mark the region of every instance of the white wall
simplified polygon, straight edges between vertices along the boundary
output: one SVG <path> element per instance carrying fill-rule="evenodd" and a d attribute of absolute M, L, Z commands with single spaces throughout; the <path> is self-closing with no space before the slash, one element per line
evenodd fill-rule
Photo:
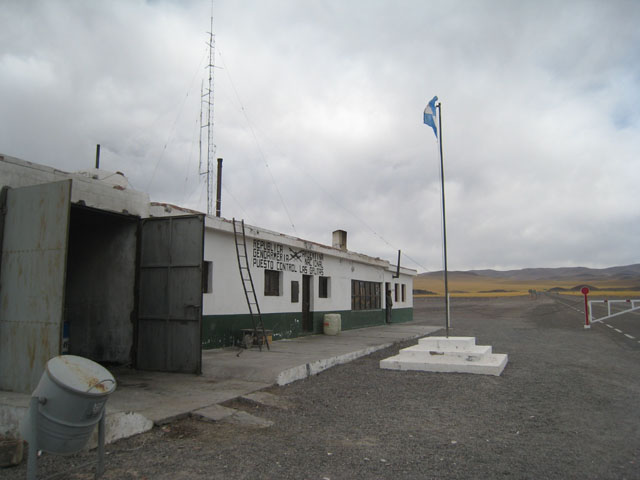
<path fill-rule="evenodd" d="M 406 302 L 394 301 L 394 308 L 412 307 L 413 270 L 401 269 L 400 279 L 392 279 L 392 275 L 397 272 L 386 261 L 313 243 L 247 226 L 247 252 L 255 289 L 262 313 L 300 312 L 302 308 L 302 274 L 312 274 L 311 287 L 312 291 L 311 311 L 351 310 L 351 279 L 383 283 L 388 282 L 406 284 Z M 205 238 L 205 261 L 212 262 L 213 272 L 212 293 L 205 294 L 203 300 L 203 315 L 227 315 L 249 313 L 242 285 L 237 262 L 232 222 L 207 216 Z M 280 270 L 281 287 L 279 296 L 264 296 L 264 269 Z M 319 276 L 329 277 L 329 298 L 319 298 Z M 291 283 L 294 279 L 299 282 L 299 297 L 297 303 L 291 303 Z"/>
<path fill-rule="evenodd" d="M 383 288 L 386 288 L 386 282 L 390 282 L 390 288 L 393 294 L 395 291 L 395 285 L 398 284 L 398 296 L 397 301 L 394 294 L 393 298 L 393 308 L 413 308 L 413 279 L 416 273 L 412 270 L 403 268 L 400 269 L 400 274 L 398 278 L 392 278 L 397 273 L 397 269 L 391 266 L 391 268 L 385 272 L 385 278 Z M 405 301 L 402 301 L 402 285 L 405 285 Z"/>

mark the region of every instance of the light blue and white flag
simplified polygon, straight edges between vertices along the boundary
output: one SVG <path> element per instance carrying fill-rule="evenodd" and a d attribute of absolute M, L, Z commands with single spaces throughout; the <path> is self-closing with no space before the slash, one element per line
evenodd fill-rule
<path fill-rule="evenodd" d="M 438 137 L 437 128 L 435 123 L 436 109 L 435 104 L 439 97 L 434 96 L 432 100 L 429 102 L 424 111 L 424 124 L 431 126 L 435 135 L 437 139 Z"/>

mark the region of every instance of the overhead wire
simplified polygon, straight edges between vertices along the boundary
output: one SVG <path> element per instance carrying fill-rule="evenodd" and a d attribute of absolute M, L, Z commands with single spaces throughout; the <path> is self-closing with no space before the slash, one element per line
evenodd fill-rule
<path fill-rule="evenodd" d="M 187 167 L 182 193 L 183 203 L 188 199 L 192 195 L 187 193 L 187 187 L 189 180 L 189 176 L 192 169 Z M 194 138 L 191 142 L 191 147 L 189 155 L 187 162 L 187 165 L 190 166 L 193 156 L 193 152 L 195 143 L 196 143 Z M 198 134 L 201 129 L 200 123 L 201 119 L 199 117 L 195 122 L 195 130 Z"/>
<path fill-rule="evenodd" d="M 202 58 L 191 80 L 189 87 L 185 96 L 182 101 L 175 119 L 169 133 L 169 135 L 156 162 L 153 172 L 146 187 L 146 191 L 149 191 L 150 187 L 154 180 L 159 166 L 163 159 L 168 146 L 172 140 L 173 135 L 175 134 L 176 126 L 182 114 L 185 104 L 191 93 L 193 89 L 193 85 L 196 78 L 200 70 L 203 60 Z M 205 56 L 206 59 L 206 53 Z"/>
<path fill-rule="evenodd" d="M 252 123 L 247 115 L 245 107 L 241 100 L 238 92 L 232 79 L 221 51 L 218 47 L 218 53 L 228 78 L 240 107 L 240 109 L 246 121 L 260 156 L 263 161 L 283 207 L 293 231 L 297 234 L 297 231 L 288 208 L 270 167 L 256 134 Z"/>
<path fill-rule="evenodd" d="M 251 223 L 255 224 L 254 220 L 251 217 L 245 209 L 241 203 L 223 183 L 222 187 L 226 193 L 230 195 L 231 197 L 235 202 L 243 213 L 243 217 L 245 218 Z"/>
<path fill-rule="evenodd" d="M 332 193 L 325 189 L 316 179 L 316 178 L 294 161 L 293 165 L 313 182 L 335 205 L 343 210 L 357 220 L 377 238 L 385 244 L 394 249 L 398 248 L 392 244 L 387 240 L 372 227 L 360 217 L 346 207 L 337 200 Z M 257 136 L 247 114 L 238 92 L 232 79 L 228 68 L 225 63 L 221 52 L 218 50 L 226 73 L 235 95 L 240 109 L 248 123 L 251 133 L 255 140 L 262 157 L 266 165 L 266 160 L 257 139 Z M 404 252 L 402 255 L 418 266 L 426 271 L 428 269 L 422 265 L 416 260 Z M 281 153 L 283 157 L 287 156 Z M 284 202 L 280 195 L 282 201 L 284 206 Z M 290 215 L 289 220 L 291 221 Z"/>

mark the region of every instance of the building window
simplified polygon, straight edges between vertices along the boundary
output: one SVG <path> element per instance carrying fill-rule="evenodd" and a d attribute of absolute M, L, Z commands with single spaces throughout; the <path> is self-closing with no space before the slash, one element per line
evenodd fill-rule
<path fill-rule="evenodd" d="M 351 294 L 352 302 L 352 310 L 362 310 L 381 309 L 381 283 L 362 281 L 356 280 L 352 280 L 352 290 Z"/>
<path fill-rule="evenodd" d="M 372 287 L 372 283 L 370 282 L 364 282 L 365 292 L 364 290 L 365 302 L 365 309 L 369 310 L 372 308 L 371 305 Z"/>
<path fill-rule="evenodd" d="M 329 290 L 330 286 L 330 284 L 329 277 L 320 276 L 319 279 L 319 298 L 329 298 L 330 294 Z"/>
<path fill-rule="evenodd" d="M 406 284 L 402 284 L 401 287 L 402 302 L 405 302 L 406 300 Z"/>
<path fill-rule="evenodd" d="M 206 294 L 208 293 L 212 293 L 212 287 L 213 273 L 212 262 L 208 261 L 204 261 L 203 263 L 202 276 L 203 274 L 202 283 L 202 292 Z"/>
<path fill-rule="evenodd" d="M 394 284 L 394 301 L 397 303 L 399 300 L 399 284 L 395 283 L 397 284 Z"/>
<path fill-rule="evenodd" d="M 280 271 L 266 270 L 264 272 L 264 296 L 280 296 Z"/>
<path fill-rule="evenodd" d="M 298 303 L 299 301 L 299 281 L 291 281 L 291 303 Z"/>

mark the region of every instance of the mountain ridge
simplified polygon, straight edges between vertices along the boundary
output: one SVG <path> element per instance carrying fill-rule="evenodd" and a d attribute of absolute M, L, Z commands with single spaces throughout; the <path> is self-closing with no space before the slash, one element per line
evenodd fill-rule
<path fill-rule="evenodd" d="M 615 280 L 624 281 L 640 280 L 640 263 L 628 265 L 608 267 L 599 269 L 586 267 L 547 267 L 506 270 L 483 269 L 462 271 L 449 271 L 448 276 L 453 277 L 485 277 L 497 279 L 524 281 L 551 281 L 555 280 L 560 281 L 574 280 L 579 281 Z M 418 277 L 426 278 L 443 275 L 442 271 L 420 273 Z"/>

